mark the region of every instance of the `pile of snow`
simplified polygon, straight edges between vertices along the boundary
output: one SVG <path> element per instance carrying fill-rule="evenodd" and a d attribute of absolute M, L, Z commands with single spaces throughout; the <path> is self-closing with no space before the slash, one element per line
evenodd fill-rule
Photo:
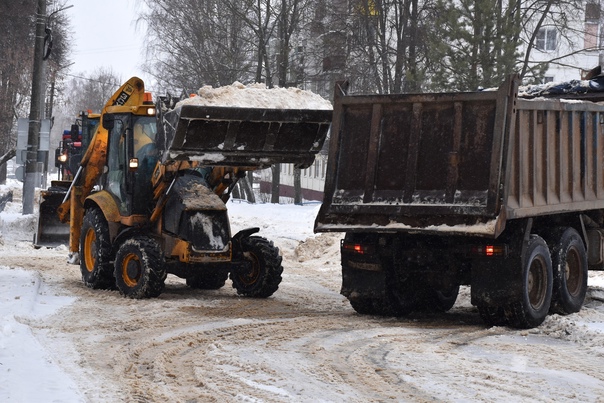
<path fill-rule="evenodd" d="M 2 244 L 4 235 L 10 234 L 13 239 L 28 240 L 33 241 L 33 235 L 36 229 L 37 223 L 37 217 L 33 214 L 23 215 L 21 199 L 22 183 L 14 179 L 8 179 L 6 185 L 0 185 L 0 196 L 12 192 L 14 195 L 14 201 L 8 201 L 0 212 L 0 244 Z"/>
<path fill-rule="evenodd" d="M 255 83 L 256 84 L 245 85 L 239 82 L 236 82 L 231 85 L 215 88 L 208 86 L 204 86 L 199 89 L 197 94 L 193 94 L 190 98 L 183 100 L 176 104 L 176 107 L 187 105 L 216 106 L 258 108 L 275 109 L 312 109 L 331 110 L 332 106 L 330 102 L 324 99 L 317 94 L 308 91 L 293 87 L 285 88 L 267 88 L 265 84 Z"/>
<path fill-rule="evenodd" d="M 584 94 L 590 92 L 604 92 L 604 77 L 599 76 L 589 80 L 572 80 L 564 82 L 553 82 L 542 84 L 520 86 L 518 90 L 518 95 L 522 97 L 535 97 L 547 95 L 580 94 Z"/>

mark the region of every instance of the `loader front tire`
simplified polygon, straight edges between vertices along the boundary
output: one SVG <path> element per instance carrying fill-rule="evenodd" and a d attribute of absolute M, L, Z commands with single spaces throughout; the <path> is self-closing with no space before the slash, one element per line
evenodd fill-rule
<path fill-rule="evenodd" d="M 114 267 L 114 273 L 118 289 L 123 296 L 135 299 L 153 298 L 159 296 L 163 290 L 166 270 L 163 255 L 161 249 L 155 240 L 147 236 L 141 235 L 129 239 L 122 243 L 117 252 Z"/>
<path fill-rule="evenodd" d="M 87 287 L 95 289 L 109 289 L 115 287 L 115 281 L 113 275 L 113 269 L 111 263 L 111 248 L 108 224 L 101 210 L 97 208 L 92 208 L 87 210 L 83 218 L 80 240 L 79 250 L 80 258 L 80 268 L 83 282 Z"/>
<path fill-rule="evenodd" d="M 273 245 L 273 243 L 264 238 L 256 236 L 251 236 L 241 240 L 241 245 L 244 258 L 247 264 L 238 267 L 231 272 L 230 276 L 233 286 L 239 295 L 260 298 L 266 298 L 270 296 L 277 290 L 282 278 L 283 267 L 281 266 L 282 258 L 279 253 L 279 249 Z"/>

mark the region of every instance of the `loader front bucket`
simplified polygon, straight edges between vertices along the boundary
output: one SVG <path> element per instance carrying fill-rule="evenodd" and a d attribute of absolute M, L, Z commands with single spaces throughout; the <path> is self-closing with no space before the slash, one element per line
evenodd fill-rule
<path fill-rule="evenodd" d="M 70 228 L 69 223 L 62 223 L 59 219 L 57 212 L 57 208 L 61 205 L 67 193 L 70 182 L 57 181 L 53 181 L 53 185 L 48 189 L 40 192 L 39 212 L 37 230 L 34 236 L 34 246 L 39 247 L 55 247 L 61 245 L 69 245 L 69 238 Z"/>
<path fill-rule="evenodd" d="M 163 162 L 170 160 L 183 160 L 198 161 L 206 165 L 223 166 L 234 166 L 264 168 L 279 163 L 291 163 L 300 168 L 308 168 L 314 161 L 315 155 L 321 150 L 329 129 L 332 117 L 332 110 L 280 109 L 272 109 L 184 105 L 165 114 L 159 136 L 163 141 Z"/>

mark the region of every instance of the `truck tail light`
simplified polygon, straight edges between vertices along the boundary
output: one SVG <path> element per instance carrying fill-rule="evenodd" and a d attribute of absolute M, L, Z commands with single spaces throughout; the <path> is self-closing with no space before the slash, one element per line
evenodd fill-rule
<path fill-rule="evenodd" d="M 475 245 L 470 247 L 468 253 L 469 257 L 506 257 L 508 254 L 508 249 L 507 245 L 501 244 L 489 244 L 485 245 Z"/>
<path fill-rule="evenodd" d="M 375 254 L 375 246 L 371 245 L 349 242 L 342 241 L 341 246 L 342 251 L 354 253 L 359 254 Z"/>

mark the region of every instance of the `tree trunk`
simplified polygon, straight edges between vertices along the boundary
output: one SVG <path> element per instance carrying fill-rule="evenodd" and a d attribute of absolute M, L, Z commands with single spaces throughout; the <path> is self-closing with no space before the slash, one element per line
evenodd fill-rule
<path fill-rule="evenodd" d="M 240 188 L 243 193 L 243 195 L 247 201 L 251 203 L 255 203 L 255 197 L 253 191 L 253 189 L 250 183 L 249 179 L 251 175 L 249 175 L 239 180 Z"/>
<path fill-rule="evenodd" d="M 271 167 L 272 175 L 271 198 L 271 203 L 278 204 L 280 195 L 280 178 L 281 168 L 280 164 L 276 164 Z"/>
<path fill-rule="evenodd" d="M 298 205 L 302 205 L 303 200 L 301 184 L 301 169 L 299 168 L 294 168 L 294 204 Z"/>

